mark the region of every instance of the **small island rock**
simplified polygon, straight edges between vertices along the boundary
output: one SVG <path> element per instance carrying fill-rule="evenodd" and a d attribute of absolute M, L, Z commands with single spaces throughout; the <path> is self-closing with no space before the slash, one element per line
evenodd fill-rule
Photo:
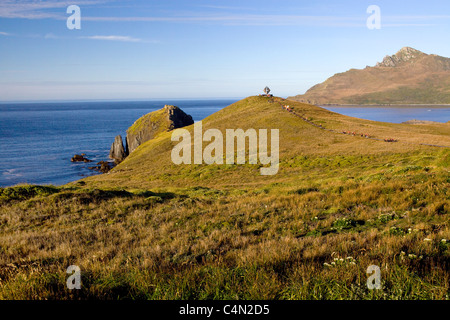
<path fill-rule="evenodd" d="M 71 162 L 91 162 L 93 161 L 86 158 L 82 155 L 76 155 L 78 154 L 75 155 L 71 158 Z"/>

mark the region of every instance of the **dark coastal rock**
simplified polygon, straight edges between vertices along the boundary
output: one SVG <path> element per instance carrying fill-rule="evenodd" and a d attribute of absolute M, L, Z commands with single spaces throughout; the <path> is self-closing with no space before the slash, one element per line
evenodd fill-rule
<path fill-rule="evenodd" d="M 100 162 L 96 164 L 100 166 L 99 169 L 100 172 L 105 173 L 109 172 L 112 168 L 108 162 L 104 161 L 100 161 Z"/>
<path fill-rule="evenodd" d="M 127 154 L 123 145 L 123 141 L 121 136 L 119 135 L 115 137 L 115 140 L 111 147 L 109 157 L 110 159 L 114 159 L 116 163 L 120 163 L 121 162 L 126 158 Z"/>
<path fill-rule="evenodd" d="M 168 119 L 171 124 L 168 130 L 172 130 L 190 125 L 194 123 L 192 116 L 189 115 L 179 108 L 175 106 L 169 105 L 165 105 L 164 109 L 163 109 L 168 115 Z"/>
<path fill-rule="evenodd" d="M 154 138 L 159 134 L 165 132 L 190 125 L 194 123 L 192 117 L 177 107 L 172 105 L 165 105 L 163 109 L 158 110 L 145 115 L 137 120 L 127 131 L 126 144 L 126 154 L 129 154 L 134 151 L 137 147 L 145 142 Z"/>
<path fill-rule="evenodd" d="M 99 172 L 105 173 L 109 172 L 112 168 L 110 164 L 111 163 L 109 163 L 105 161 L 101 161 L 97 163 L 97 166 L 89 167 L 89 169 L 98 171 Z"/>
<path fill-rule="evenodd" d="M 84 154 L 80 155 L 75 155 L 71 158 L 71 162 L 92 162 L 92 160 L 90 160 L 84 157 Z"/>

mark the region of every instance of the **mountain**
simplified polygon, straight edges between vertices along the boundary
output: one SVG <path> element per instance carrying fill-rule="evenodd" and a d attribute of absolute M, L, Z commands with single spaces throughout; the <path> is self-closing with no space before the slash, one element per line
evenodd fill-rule
<path fill-rule="evenodd" d="M 382 62 L 377 63 L 374 67 L 367 67 L 363 69 L 352 69 L 345 72 L 336 74 L 325 81 L 310 88 L 305 94 L 289 97 L 289 99 L 316 104 L 450 104 L 450 59 L 445 57 L 432 54 L 426 54 L 418 50 L 408 47 L 404 47 L 394 55 L 385 57 Z"/>

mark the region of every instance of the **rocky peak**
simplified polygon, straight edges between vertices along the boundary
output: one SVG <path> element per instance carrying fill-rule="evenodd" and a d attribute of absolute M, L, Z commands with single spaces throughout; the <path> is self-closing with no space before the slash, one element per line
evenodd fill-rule
<path fill-rule="evenodd" d="M 127 130 L 126 145 L 126 153 L 129 154 L 135 150 L 138 146 L 147 141 L 156 137 L 158 134 L 193 124 L 194 122 L 191 116 L 186 113 L 176 106 L 170 105 L 165 105 L 162 109 L 152 112 L 141 117 Z"/>
<path fill-rule="evenodd" d="M 402 64 L 413 61 L 420 57 L 425 55 L 424 53 L 420 51 L 410 47 L 404 47 L 395 54 L 391 56 L 389 56 L 389 55 L 384 58 L 382 62 L 378 63 L 377 63 L 376 67 L 396 67 Z"/>
<path fill-rule="evenodd" d="M 174 129 L 183 127 L 194 123 L 194 122 L 191 116 L 187 114 L 178 107 L 177 106 L 169 105 L 165 105 L 163 109 L 167 113 L 169 122 L 170 122 L 169 130 L 173 130 Z"/>

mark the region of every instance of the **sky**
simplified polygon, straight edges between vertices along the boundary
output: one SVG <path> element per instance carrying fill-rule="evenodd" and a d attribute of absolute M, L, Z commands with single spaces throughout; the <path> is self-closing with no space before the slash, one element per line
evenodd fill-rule
<path fill-rule="evenodd" d="M 373 66 L 387 55 L 392 55 L 406 45 L 427 53 L 450 57 L 450 0 L 409 1 L 359 0 L 277 1 L 255 0 L 169 0 L 147 1 L 96 0 L 48 1 L 26 0 L 16 1 L 0 0 L 0 101 L 105 100 L 240 98 L 261 93 L 265 86 L 269 86 L 274 95 L 285 97 L 302 93 L 336 73 L 352 69 Z M 369 29 L 366 23 L 372 12 L 366 12 L 370 4 L 380 7 L 380 29 Z M 80 29 L 69 29 L 66 22 L 73 12 L 66 13 L 70 4 L 80 7 Z"/>

